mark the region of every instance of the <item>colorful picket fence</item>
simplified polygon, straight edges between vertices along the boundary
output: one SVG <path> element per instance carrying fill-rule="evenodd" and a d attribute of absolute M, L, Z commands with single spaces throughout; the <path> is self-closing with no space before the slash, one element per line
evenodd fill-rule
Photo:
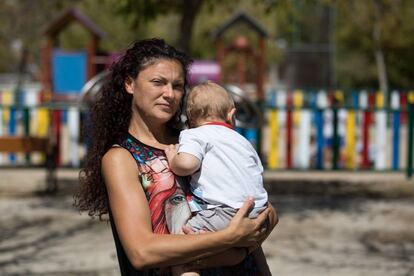
<path fill-rule="evenodd" d="M 413 116 L 409 116 L 409 103 L 414 104 L 413 92 L 407 92 L 391 91 L 389 105 L 385 104 L 384 94 L 380 92 L 356 91 L 345 92 L 307 91 L 296 90 L 287 92 L 282 90 L 273 90 L 268 93 L 266 109 L 266 124 L 262 141 L 268 169 L 281 169 L 328 170 L 333 169 L 356 170 L 360 169 L 381 171 L 388 170 L 396 171 L 406 169 L 412 157 L 412 140 L 409 136 L 409 129 L 408 124 Z"/>
<path fill-rule="evenodd" d="M 268 97 L 264 110 L 265 118 L 261 138 L 262 160 L 267 169 L 276 170 L 290 170 L 294 169 L 305 170 L 368 170 L 383 171 L 387 170 L 400 171 L 412 168 L 413 160 L 413 119 L 414 105 L 414 93 L 394 91 L 390 93 L 389 101 L 385 101 L 383 94 L 379 92 L 357 91 L 346 92 L 306 91 L 296 90 L 292 91 L 272 90 L 267 93 Z M 38 89 L 27 89 L 20 94 L 20 99 L 12 90 L 0 88 L 0 136 L 27 135 L 43 137 L 51 134 L 56 138 L 59 152 L 56 162 L 58 166 L 79 167 L 85 155 L 87 142 L 81 137 L 81 126 L 86 117 L 86 110 L 75 104 L 46 105 L 40 103 Z M 34 153 L 29 156 L 21 154 L 9 154 L 1 153 L 0 158 L 0 165 L 37 165 L 43 160 L 41 154 Z M 258 140 L 254 129 L 238 129 L 253 143 Z"/>
<path fill-rule="evenodd" d="M 79 167 L 84 156 L 86 149 L 85 143 L 80 140 L 80 124 L 82 113 L 77 106 L 69 106 L 61 107 L 45 106 L 25 107 L 7 106 L 1 105 L 0 110 L 2 117 L 2 123 L 0 123 L 1 131 L 1 136 L 23 136 L 46 137 L 52 137 L 57 140 L 58 152 L 57 158 L 55 161 L 58 166 Z M 29 155 L 14 153 L 8 154 L 4 153 L 0 153 L 0 165 L 37 165 L 42 163 L 44 157 L 39 153 L 33 153 Z"/>
<path fill-rule="evenodd" d="M 86 150 L 84 143 L 80 138 L 81 118 L 84 111 L 76 104 L 42 104 L 40 100 L 39 88 L 35 87 L 31 89 L 26 87 L 19 93 L 7 88 L 0 90 L 0 136 L 16 136 L 53 137 L 56 141 L 58 148 L 58 154 L 56 162 L 58 166 L 64 166 L 79 167 Z M 33 153 L 29 155 L 17 153 L 0 153 L 0 165 L 37 165 L 42 163 L 44 159 L 41 153 Z"/>

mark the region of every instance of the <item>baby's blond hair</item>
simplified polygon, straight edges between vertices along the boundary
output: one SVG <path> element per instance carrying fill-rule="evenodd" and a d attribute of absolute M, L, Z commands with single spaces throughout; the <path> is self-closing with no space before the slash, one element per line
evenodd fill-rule
<path fill-rule="evenodd" d="M 188 120 L 191 127 L 197 126 L 204 121 L 223 121 L 232 124 L 228 119 L 228 114 L 235 106 L 232 98 L 223 87 L 211 81 L 207 81 L 193 87 L 190 91 L 188 96 L 186 110 Z"/>

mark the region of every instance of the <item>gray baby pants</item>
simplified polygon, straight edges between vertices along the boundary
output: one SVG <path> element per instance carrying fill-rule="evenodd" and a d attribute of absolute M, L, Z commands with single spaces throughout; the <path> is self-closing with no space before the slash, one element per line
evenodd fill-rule
<path fill-rule="evenodd" d="M 197 212 L 194 216 L 190 218 L 186 224 L 186 226 L 190 227 L 192 230 L 197 232 L 201 230 L 209 231 L 214 232 L 221 230 L 227 227 L 234 216 L 238 210 L 230 207 L 216 207 L 212 209 L 208 209 Z M 254 208 L 249 214 L 249 218 L 254 218 L 258 216 L 266 207 L 266 206 Z"/>

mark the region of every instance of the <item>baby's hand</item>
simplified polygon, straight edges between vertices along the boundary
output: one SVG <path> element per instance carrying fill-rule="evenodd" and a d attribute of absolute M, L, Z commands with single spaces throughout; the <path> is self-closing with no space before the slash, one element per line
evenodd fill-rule
<path fill-rule="evenodd" d="M 168 161 L 171 162 L 173 158 L 177 155 L 178 148 L 178 144 L 171 144 L 165 149 L 165 153 Z"/>
<path fill-rule="evenodd" d="M 209 231 L 205 230 L 194 231 L 189 227 L 185 225 L 182 228 L 183 233 L 187 235 L 199 234 L 203 234 L 208 232 Z"/>

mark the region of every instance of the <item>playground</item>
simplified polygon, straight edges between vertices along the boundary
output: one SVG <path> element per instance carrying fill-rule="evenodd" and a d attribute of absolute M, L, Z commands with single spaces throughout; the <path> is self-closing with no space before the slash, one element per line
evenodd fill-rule
<path fill-rule="evenodd" d="M 268 80 L 266 62 L 268 30 L 247 13 L 241 11 L 222 21 L 212 33 L 215 58 L 195 60 L 190 69 L 189 81 L 191 85 L 208 79 L 222 84 L 233 97 L 237 105 L 236 130 L 250 141 L 259 153 L 265 168 L 264 177 L 270 200 L 279 213 L 280 222 L 263 246 L 271 270 L 274 275 L 414 275 L 414 203 L 413 199 L 414 91 L 407 89 L 394 89 L 386 92 L 375 89 L 343 89 L 324 86 L 313 88 L 296 85 L 282 85 Z M 99 95 L 99 91 L 111 63 L 119 57 L 120 52 L 102 52 L 98 47 L 107 34 L 78 9 L 70 8 L 51 21 L 42 34 L 46 42 L 42 46 L 41 77 L 37 83 L 27 83 L 20 86 L 0 84 L 0 225 L 0 275 L 119 275 L 118 262 L 110 226 L 106 217 L 103 222 L 79 213 L 73 206 L 73 195 L 78 186 L 78 175 L 89 144 L 86 133 L 89 120 L 89 109 Z M 59 36 L 73 21 L 86 31 L 88 39 L 86 45 L 76 51 L 59 48 Z M 232 28 L 241 24 L 251 32 L 248 36 L 240 35 L 228 36 Z"/>
<path fill-rule="evenodd" d="M 189 86 L 207 79 L 215 81 L 223 85 L 236 101 L 236 130 L 247 138 L 255 147 L 267 170 L 301 170 L 386 171 L 405 172 L 408 178 L 413 175 L 414 113 L 414 92 L 396 89 L 387 93 L 373 89 L 345 90 L 324 88 L 314 89 L 295 87 L 288 88 L 265 81 L 265 65 L 267 30 L 246 12 L 236 12 L 233 16 L 219 25 L 213 33 L 216 49 L 216 58 L 209 60 L 194 60 L 189 69 Z M 78 9 L 68 9 L 48 25 L 44 33 L 46 41 L 42 49 L 42 77 L 40 83 L 28 84 L 22 87 L 0 86 L 0 112 L 2 116 L 0 123 L 0 166 L 43 166 L 49 171 L 47 190 L 52 191 L 58 188 L 54 170 L 59 167 L 79 168 L 88 147 L 87 126 L 90 107 L 96 99 L 111 63 L 119 56 L 120 52 L 99 53 L 99 44 L 106 34 Z M 67 51 L 58 47 L 59 35 L 72 23 L 80 24 L 90 36 L 83 49 Z M 256 38 L 256 42 L 250 41 L 247 36 L 235 35 L 231 40 L 225 35 L 238 25 L 245 25 Z M 234 60 L 228 64 L 230 57 Z"/>
<path fill-rule="evenodd" d="M 279 211 L 280 223 L 263 245 L 273 275 L 321 275 L 412 275 L 414 271 L 414 235 L 412 229 L 412 221 L 414 214 L 413 190 L 402 174 L 397 175 L 393 173 L 374 174 L 364 173 L 358 176 L 347 173 L 267 173 L 265 177 L 271 196 L 271 201 Z M 61 184 L 58 194 L 53 196 L 39 196 L 35 193 L 43 184 L 44 171 L 36 169 L 22 171 L 14 169 L 6 170 L 2 169 L 1 173 L 0 188 L 1 233 L 2 240 L 0 244 L 0 275 L 119 275 L 115 249 L 109 224 L 90 219 L 86 214 L 80 215 L 72 206 L 72 193 L 77 181 L 77 170 L 59 170 L 58 174 Z"/>

